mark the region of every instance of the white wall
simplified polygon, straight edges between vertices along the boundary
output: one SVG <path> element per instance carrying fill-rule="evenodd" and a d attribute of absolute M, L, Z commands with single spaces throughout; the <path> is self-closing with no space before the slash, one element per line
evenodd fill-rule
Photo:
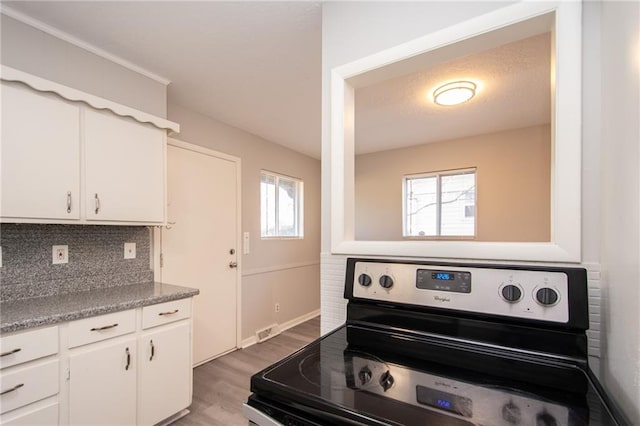
<path fill-rule="evenodd" d="M 255 331 L 274 324 L 283 324 L 320 309 L 320 278 L 319 274 L 320 232 L 320 164 L 318 160 L 296 152 L 170 102 L 168 110 L 170 120 L 180 123 L 181 132 L 177 139 L 202 146 L 241 158 L 242 180 L 242 230 L 251 234 L 251 253 L 241 257 L 242 277 L 242 337 L 245 341 L 255 335 Z M 260 169 L 264 169 L 302 179 L 304 183 L 304 239 L 260 240 Z M 276 314 L 274 307 L 276 302 L 280 304 L 281 311 Z"/>
<path fill-rule="evenodd" d="M 330 145 L 330 72 L 333 68 L 377 52 L 505 6 L 507 2 L 435 2 L 328 2 L 323 4 L 322 41 L 322 218 L 322 246 L 321 282 L 322 332 L 326 332 L 344 322 L 345 316 L 345 303 L 342 297 L 344 274 L 339 258 L 333 259 L 330 253 L 331 222 L 330 163 L 331 152 Z"/>
<path fill-rule="evenodd" d="M 601 7 L 601 75 L 602 117 L 601 122 L 602 212 L 601 261 L 605 286 L 603 290 L 603 337 L 602 378 L 606 387 L 615 395 L 618 402 L 626 411 L 634 424 L 640 424 L 640 184 L 640 5 L 636 2 L 602 2 Z"/>
<path fill-rule="evenodd" d="M 638 57 L 638 2 L 585 2 L 583 8 L 583 155 L 582 260 L 589 273 L 589 292 L 591 328 L 588 332 L 590 355 L 602 356 L 602 380 L 614 400 L 618 401 L 633 424 L 640 424 L 639 397 L 640 352 L 639 267 L 640 197 L 638 163 L 640 159 L 638 145 Z M 323 154 L 321 297 L 323 334 L 345 321 L 345 302 L 342 296 L 344 280 L 344 257 L 330 254 L 330 88 L 329 72 L 332 68 L 500 7 L 506 4 L 482 2 L 471 4 L 437 2 L 421 3 L 325 3 L 323 7 L 323 106 L 322 140 Z M 600 326 L 605 332 L 600 343 Z"/>
<path fill-rule="evenodd" d="M 125 105 L 166 119 L 166 104 L 167 94 L 166 85 L 138 73 L 12 18 L 2 14 L 0 18 L 0 62 L 4 65 Z"/>

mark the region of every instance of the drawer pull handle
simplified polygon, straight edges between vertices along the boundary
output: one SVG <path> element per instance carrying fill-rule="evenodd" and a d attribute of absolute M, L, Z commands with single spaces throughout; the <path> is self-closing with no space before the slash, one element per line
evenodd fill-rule
<path fill-rule="evenodd" d="M 95 327 L 90 329 L 90 331 L 100 331 L 110 329 L 118 326 L 118 322 L 113 324 L 101 327 Z"/>
<path fill-rule="evenodd" d="M 14 354 L 21 351 L 21 348 L 17 348 L 10 351 L 5 352 L 1 354 L 0 353 L 0 357 L 2 357 Z"/>
<path fill-rule="evenodd" d="M 172 311 L 162 312 L 158 314 L 160 316 L 171 315 L 179 312 L 179 309 L 175 309 Z"/>
<path fill-rule="evenodd" d="M 128 346 L 125 351 L 126 353 L 126 363 L 125 370 L 128 370 L 130 366 L 131 358 L 130 352 Z"/>
<path fill-rule="evenodd" d="M 153 343 L 153 340 L 150 341 L 151 352 L 150 359 L 148 360 L 152 361 L 154 357 L 155 353 L 155 347 Z"/>
<path fill-rule="evenodd" d="M 0 395 L 4 395 L 8 393 L 12 392 L 24 386 L 24 383 L 21 383 L 14 386 L 14 387 L 1 392 L 0 391 Z"/>

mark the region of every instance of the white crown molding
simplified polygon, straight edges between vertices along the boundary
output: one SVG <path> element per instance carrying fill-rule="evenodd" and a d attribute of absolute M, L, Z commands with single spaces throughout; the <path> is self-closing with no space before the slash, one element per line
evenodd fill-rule
<path fill-rule="evenodd" d="M 0 13 L 12 18 L 55 37 L 117 64 L 167 86 L 171 81 L 120 57 L 97 47 L 63 31 L 5 5 L 0 3 Z"/>

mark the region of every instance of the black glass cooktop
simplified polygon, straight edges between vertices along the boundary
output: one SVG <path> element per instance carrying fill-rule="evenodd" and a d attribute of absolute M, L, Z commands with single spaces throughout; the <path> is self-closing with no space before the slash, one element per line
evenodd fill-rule
<path fill-rule="evenodd" d="M 384 333 L 353 325 L 345 325 L 308 346 L 303 350 L 252 377 L 252 391 L 256 393 L 249 402 L 273 413 L 280 407 L 297 416 L 307 419 L 309 423 L 289 423 L 296 424 L 442 425 L 576 425 L 617 425 L 595 390 L 593 382 L 583 368 L 555 360 L 540 360 L 519 354 L 491 356 L 480 348 L 462 347 L 459 342 L 419 342 L 400 334 Z"/>

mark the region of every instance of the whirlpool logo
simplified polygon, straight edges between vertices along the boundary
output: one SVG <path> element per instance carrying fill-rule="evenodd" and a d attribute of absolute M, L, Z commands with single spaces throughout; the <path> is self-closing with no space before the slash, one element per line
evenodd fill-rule
<path fill-rule="evenodd" d="M 437 296 L 438 295 L 434 296 L 434 300 L 438 301 L 439 302 L 450 302 L 450 298 L 447 297 Z"/>

